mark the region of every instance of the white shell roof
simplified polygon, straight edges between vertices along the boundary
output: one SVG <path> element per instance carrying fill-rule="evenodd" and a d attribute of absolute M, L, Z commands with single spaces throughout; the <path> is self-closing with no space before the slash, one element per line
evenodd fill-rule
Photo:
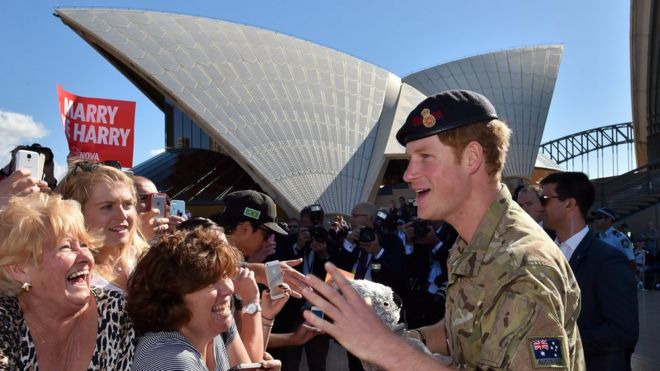
<path fill-rule="evenodd" d="M 150 11 L 90 8 L 58 8 L 56 14 L 89 43 L 109 53 L 125 67 L 138 74 L 190 116 L 204 131 L 220 144 L 288 214 L 294 215 L 304 206 L 319 202 L 328 213 L 349 213 L 353 205 L 367 199 L 379 180 L 378 175 L 387 163 L 386 158 L 400 157 L 404 150 L 393 138 L 406 116 L 424 97 L 444 89 L 461 87 L 479 91 L 492 99 L 498 111 L 513 128 L 515 137 L 507 166 L 515 165 L 510 174 L 531 175 L 535 150 L 540 142 L 562 50 L 560 46 L 527 48 L 482 55 L 436 67 L 411 75 L 403 80 L 383 69 L 346 54 L 306 41 L 264 29 L 207 18 Z M 520 160 L 510 159 L 528 155 L 533 157 Z"/>
<path fill-rule="evenodd" d="M 563 50 L 563 45 L 546 45 L 506 50 L 467 58 L 440 65 L 415 73 L 403 78 L 403 82 L 409 84 L 428 96 L 434 95 L 444 90 L 453 89 L 469 89 L 485 95 L 494 105 L 500 118 L 507 123 L 512 130 L 511 143 L 502 177 L 529 177 L 532 173 L 542 136 L 554 89 Z"/>

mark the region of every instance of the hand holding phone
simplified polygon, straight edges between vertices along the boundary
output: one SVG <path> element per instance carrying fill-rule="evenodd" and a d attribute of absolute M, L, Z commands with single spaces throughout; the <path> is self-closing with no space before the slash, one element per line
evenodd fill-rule
<path fill-rule="evenodd" d="M 30 171 L 30 176 L 38 180 L 42 180 L 43 176 L 43 167 L 44 167 L 42 158 L 40 154 L 34 151 L 26 150 L 19 150 L 15 153 L 14 162 L 14 171 L 17 170 L 22 169 Z"/>
<path fill-rule="evenodd" d="M 267 277 L 268 285 L 270 291 L 271 299 L 276 300 L 285 296 L 286 290 L 280 287 L 283 283 L 283 274 L 281 270 L 280 263 L 278 260 L 276 260 L 265 263 L 265 268 Z"/>

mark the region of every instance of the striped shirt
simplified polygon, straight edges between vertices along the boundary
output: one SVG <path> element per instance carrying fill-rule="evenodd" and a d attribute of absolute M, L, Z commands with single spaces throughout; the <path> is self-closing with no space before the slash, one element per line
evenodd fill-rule
<path fill-rule="evenodd" d="M 132 371 L 177 370 L 208 371 L 206 364 L 198 350 L 180 333 L 176 331 L 168 332 L 153 332 L 147 333 L 140 339 L 135 351 L 135 357 L 133 362 Z M 232 325 L 228 332 L 217 336 L 213 339 L 214 345 L 215 371 L 227 371 L 230 367 L 229 360 L 223 338 L 223 334 L 227 340 L 227 344 L 234 340 L 237 330 L 235 324 Z"/>

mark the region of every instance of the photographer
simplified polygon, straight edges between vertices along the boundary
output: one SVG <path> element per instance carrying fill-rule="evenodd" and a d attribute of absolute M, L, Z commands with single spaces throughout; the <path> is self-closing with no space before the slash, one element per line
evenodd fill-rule
<path fill-rule="evenodd" d="M 418 220 L 406 224 L 406 233 L 413 246 L 413 252 L 405 258 L 411 276 L 409 280 L 409 295 L 405 300 L 407 312 L 408 328 L 416 328 L 436 323 L 444 317 L 445 293 L 448 276 L 447 271 L 447 260 L 449 251 L 457 237 L 457 232 L 448 224 L 442 222 L 436 230 L 434 223 L 424 220 Z"/>
<path fill-rule="evenodd" d="M 403 244 L 396 234 L 378 234 L 375 228 L 378 218 L 378 210 L 375 205 L 369 202 L 364 202 L 356 205 L 351 212 L 350 221 L 351 230 L 344 242 L 339 254 L 342 261 L 339 266 L 343 269 L 354 272 L 356 279 L 363 279 L 380 283 L 390 287 L 401 298 L 405 297 L 407 275 L 404 260 L 404 251 Z M 351 371 L 363 369 L 360 361 L 348 352 L 349 366 Z M 386 219 L 385 215 L 379 219 Z"/>
<path fill-rule="evenodd" d="M 338 245 L 323 226 L 324 212 L 321 206 L 317 204 L 308 206 L 301 210 L 299 224 L 297 219 L 291 219 L 299 226 L 297 234 L 289 238 L 278 241 L 276 256 L 277 260 L 284 261 L 302 258 L 302 263 L 294 268 L 304 274 L 313 274 L 322 279 L 325 277 L 324 265 L 326 261 L 335 261 Z M 326 370 L 326 358 L 329 347 L 329 336 L 319 334 L 301 346 L 292 346 L 270 350 L 275 358 L 282 360 L 283 366 L 282 370 L 298 370 L 304 347 L 309 370 Z M 296 333 L 303 322 L 302 311 L 309 308 L 309 304 L 302 300 L 291 298 L 276 318 L 273 333 Z"/>

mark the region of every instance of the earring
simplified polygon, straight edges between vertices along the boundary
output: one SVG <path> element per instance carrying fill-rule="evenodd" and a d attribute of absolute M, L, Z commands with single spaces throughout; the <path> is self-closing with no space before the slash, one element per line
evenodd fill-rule
<path fill-rule="evenodd" d="M 32 286 L 30 283 L 26 282 L 24 283 L 23 283 L 21 287 L 23 291 L 27 293 L 28 292 L 31 290 Z"/>

